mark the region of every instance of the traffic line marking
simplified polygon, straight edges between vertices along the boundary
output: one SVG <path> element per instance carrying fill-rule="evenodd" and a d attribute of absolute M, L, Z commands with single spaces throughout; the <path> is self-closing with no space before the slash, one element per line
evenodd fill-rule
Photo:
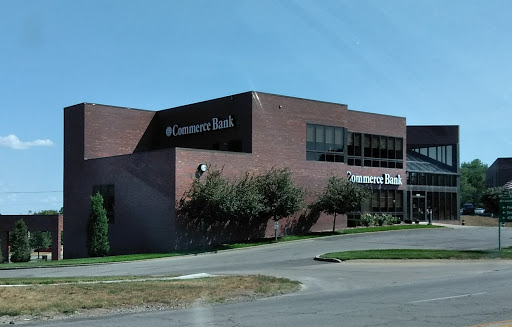
<path fill-rule="evenodd" d="M 490 323 L 467 326 L 468 327 L 511 327 L 512 325 L 512 320 L 507 320 L 503 321 L 495 322 Z"/>
<path fill-rule="evenodd" d="M 443 300 L 459 298 L 466 297 L 481 295 L 488 293 L 486 292 L 482 292 L 480 293 L 464 294 L 460 295 L 445 297 L 428 299 L 422 300 L 413 301 L 410 303 L 419 303 L 436 301 Z"/>

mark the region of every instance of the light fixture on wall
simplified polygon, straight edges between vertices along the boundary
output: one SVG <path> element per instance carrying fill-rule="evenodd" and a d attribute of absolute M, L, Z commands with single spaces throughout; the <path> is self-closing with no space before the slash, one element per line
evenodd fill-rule
<path fill-rule="evenodd" d="M 199 164 L 197 168 L 195 173 L 195 177 L 199 179 L 202 175 L 207 169 L 208 168 L 206 164 L 202 163 L 200 164 Z"/>

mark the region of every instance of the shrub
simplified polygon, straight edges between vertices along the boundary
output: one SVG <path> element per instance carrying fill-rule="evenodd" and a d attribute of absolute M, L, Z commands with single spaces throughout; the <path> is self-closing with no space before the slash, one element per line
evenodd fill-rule
<path fill-rule="evenodd" d="M 110 248 L 108 237 L 108 221 L 106 209 L 103 206 L 103 198 L 99 192 L 92 196 L 91 197 L 91 208 L 90 219 L 88 229 L 88 242 L 87 242 L 89 257 L 99 257 L 108 255 Z"/>
<path fill-rule="evenodd" d="M 15 221 L 15 226 L 12 234 L 11 243 L 11 252 L 12 250 L 11 261 L 14 262 L 26 262 L 30 261 L 31 250 L 29 244 L 29 239 L 28 234 L 27 227 L 24 221 L 22 219 Z"/>
<path fill-rule="evenodd" d="M 387 219 L 386 215 L 384 214 L 380 214 L 382 215 L 375 215 L 374 220 L 374 224 L 377 226 L 383 226 Z"/>
<path fill-rule="evenodd" d="M 367 213 L 361 215 L 360 219 L 361 225 L 367 227 L 371 226 L 374 222 L 374 218 L 371 214 Z"/>

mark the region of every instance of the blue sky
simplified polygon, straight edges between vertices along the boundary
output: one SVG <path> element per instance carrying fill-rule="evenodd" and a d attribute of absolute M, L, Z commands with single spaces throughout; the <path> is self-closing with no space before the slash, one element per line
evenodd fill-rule
<path fill-rule="evenodd" d="M 347 104 L 351 109 L 406 117 L 409 125 L 460 125 L 461 162 L 469 162 L 477 157 L 490 166 L 497 157 L 512 157 L 512 19 L 512 2 L 507 0 L 474 1 L 470 0 L 398 0 L 248 1 L 96 0 L 80 1 L 0 0 L 0 214 L 20 214 L 47 209 L 59 209 L 62 205 L 63 173 L 63 108 L 77 103 L 88 102 L 157 110 L 252 90 Z"/>

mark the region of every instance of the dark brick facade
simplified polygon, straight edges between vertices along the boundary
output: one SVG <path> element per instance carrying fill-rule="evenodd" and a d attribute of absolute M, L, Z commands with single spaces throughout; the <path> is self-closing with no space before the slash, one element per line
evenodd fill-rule
<path fill-rule="evenodd" d="M 89 215 L 90 196 L 94 185 L 115 185 L 115 223 L 109 227 L 112 254 L 167 251 L 200 245 L 203 240 L 202 231 L 190 221 L 184 221 L 175 215 L 175 204 L 189 187 L 199 164 L 204 163 L 223 169 L 224 175 L 236 178 L 246 172 L 262 173 L 272 168 L 289 167 L 297 185 L 307 188 L 307 199 L 310 203 L 322 190 L 331 175 L 346 176 L 348 170 L 357 175 L 402 175 L 403 185 L 390 187 L 406 192 L 405 176 L 406 128 L 405 118 L 351 111 L 344 105 L 256 92 L 249 92 L 172 109 L 155 112 L 88 104 L 81 104 L 65 109 L 64 197 L 66 242 L 65 258 L 86 257 L 86 228 Z M 350 166 L 343 163 L 306 161 L 306 123 L 344 127 L 350 131 L 403 138 L 404 169 Z M 167 137 L 166 126 L 191 126 L 209 121 L 214 118 L 226 119 L 231 115 L 236 125 L 222 130 Z M 273 222 L 265 226 L 233 226 L 233 230 L 209 238 L 209 243 L 273 235 Z M 318 231 L 332 229 L 332 217 L 323 215 L 311 225 L 299 223 L 308 210 L 280 221 L 280 234 L 303 229 Z M 347 228 L 347 217 L 338 217 L 336 228 Z M 219 151 L 214 149 L 227 150 L 234 144 L 234 151 Z"/>
<path fill-rule="evenodd" d="M 512 181 L 512 158 L 497 158 L 493 163 L 488 169 L 486 175 L 486 187 L 500 187 L 511 181 Z"/>

